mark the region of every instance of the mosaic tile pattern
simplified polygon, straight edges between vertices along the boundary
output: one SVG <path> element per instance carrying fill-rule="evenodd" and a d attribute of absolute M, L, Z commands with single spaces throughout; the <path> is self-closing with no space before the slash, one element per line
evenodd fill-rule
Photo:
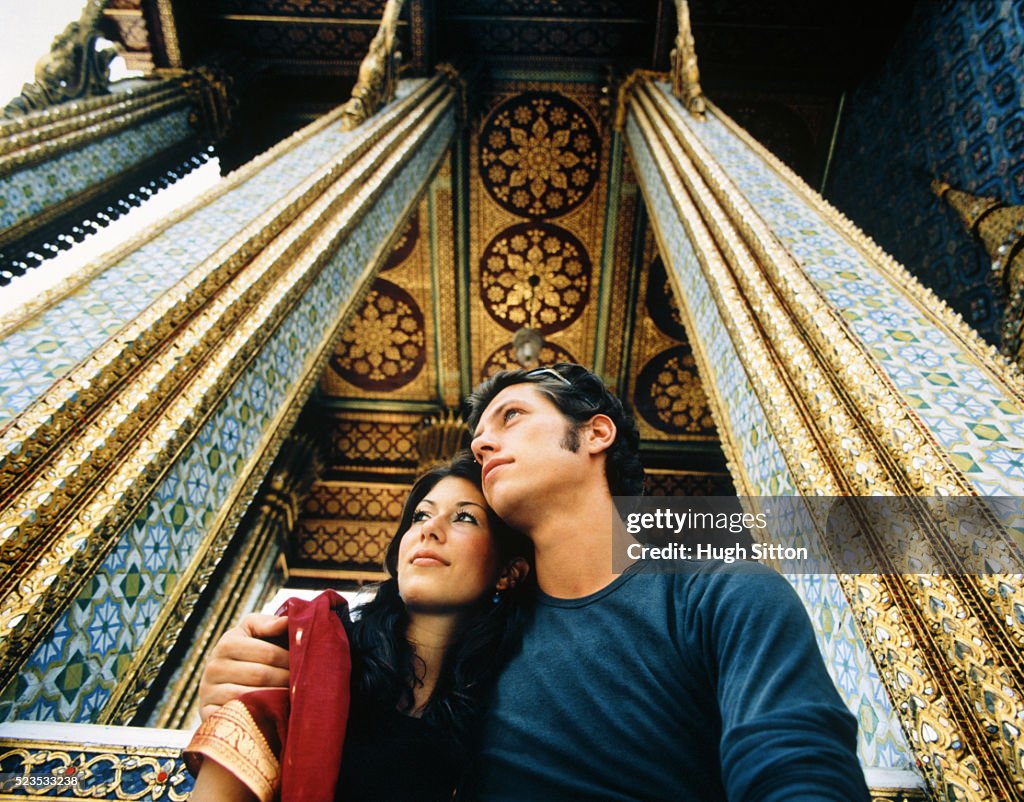
<path fill-rule="evenodd" d="M 674 271 L 695 318 L 689 333 L 702 346 L 709 364 L 718 368 L 712 380 L 720 397 L 726 400 L 724 427 L 734 434 L 744 467 L 756 492 L 763 496 L 796 495 L 796 486 L 723 323 L 693 249 L 650 154 L 632 117 L 628 119 L 626 133 L 652 217 L 658 221 L 672 263 L 665 266 Z M 868 651 L 854 623 L 853 614 L 834 576 L 803 575 L 787 577 L 797 590 L 811 618 L 822 654 L 841 696 L 860 722 L 858 752 L 864 766 L 887 768 L 907 768 L 913 766 L 910 753 Z M 799 545 L 814 534 L 795 528 L 789 545 Z"/>
<path fill-rule="evenodd" d="M 40 313 L 18 330 L 0 340 L 0 425 L 17 415 L 54 382 L 81 361 L 250 222 L 311 175 L 339 157 L 357 139 L 367 135 L 366 131 L 343 132 L 334 124 L 292 149 L 237 187 L 206 204 L 149 241 L 66 298 Z M 422 81 L 402 81 L 398 99 L 410 94 Z"/>
<path fill-rule="evenodd" d="M 340 300 L 353 294 L 355 282 L 378 244 L 389 236 L 403 211 L 416 196 L 455 133 L 454 116 L 449 114 L 415 155 L 392 180 L 352 235 L 348 238 L 172 468 L 147 505 L 98 570 L 0 699 L 0 720 L 25 719 L 94 722 L 138 647 L 143 643 L 169 594 L 194 557 L 210 523 L 224 506 L 244 466 L 300 376 L 303 364 L 326 334 Z"/>
<path fill-rule="evenodd" d="M 943 177 L 949 184 L 978 193 L 995 195 L 1009 203 L 1024 203 L 1024 0 L 947 0 L 918 3 L 881 71 L 848 95 L 828 198 L 966 318 L 989 340 L 996 343 L 999 305 L 986 281 L 989 261 L 981 246 L 970 240 L 955 215 L 929 191 L 927 175 Z"/>
<path fill-rule="evenodd" d="M 847 323 L 945 449 L 982 495 L 1018 496 L 1024 493 L 1024 411 L 979 367 L 954 338 L 934 326 L 922 311 L 865 259 L 811 207 L 718 120 L 709 116 L 707 123 L 691 128 L 836 310 L 840 310 Z"/>
<path fill-rule="evenodd" d="M 189 108 L 182 108 L 92 143 L 80 149 L 64 153 L 51 160 L 10 174 L 0 178 L 0 233 L 28 219 L 37 214 L 119 174 L 171 147 L 195 137 L 195 130 L 188 122 Z"/>

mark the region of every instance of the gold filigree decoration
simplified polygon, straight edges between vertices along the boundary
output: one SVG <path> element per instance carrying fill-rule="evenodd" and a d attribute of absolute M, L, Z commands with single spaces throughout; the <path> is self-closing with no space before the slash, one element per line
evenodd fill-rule
<path fill-rule="evenodd" d="M 352 130 L 370 118 L 382 107 L 395 98 L 401 55 L 397 50 L 397 38 L 396 33 L 403 0 L 387 0 L 379 29 L 370 44 L 369 50 L 359 67 L 357 83 L 353 89 L 351 98 L 343 105 L 341 130 Z"/>
<path fill-rule="evenodd" d="M 384 521 L 392 523 L 399 520 L 408 489 L 407 485 L 362 484 L 322 481 L 314 484 L 310 495 L 306 498 L 301 515 L 308 518 L 331 518 Z"/>
<path fill-rule="evenodd" d="M 421 473 L 434 465 L 452 458 L 468 439 L 468 430 L 456 411 L 450 409 L 424 419 L 417 439 L 419 459 L 416 472 Z"/>
<path fill-rule="evenodd" d="M 416 209 L 407 220 L 399 237 L 394 244 L 386 262 L 381 268 L 381 272 L 390 270 L 402 264 L 411 254 L 420 236 L 420 227 L 419 222 L 420 210 Z"/>
<path fill-rule="evenodd" d="M 383 565 L 384 555 L 394 533 L 394 522 L 362 522 L 301 519 L 296 532 L 296 559 L 306 562 L 322 563 L 370 568 L 378 568 Z"/>
<path fill-rule="evenodd" d="M 331 362 L 332 368 L 348 381 L 366 390 L 392 389 L 408 383 L 422 370 L 426 359 L 425 324 L 422 312 L 413 297 L 400 287 L 379 278 L 369 293 L 362 308 L 345 333 Z"/>
<path fill-rule="evenodd" d="M 131 800 L 147 799 L 183 802 L 189 798 L 192 782 L 180 757 L 180 748 L 129 746 L 102 744 L 95 745 L 54 741 L 31 741 L 5 737 L 0 743 L 0 756 L 5 772 L 0 788 L 4 799 L 19 799 L 39 796 L 86 799 Z M 28 776 L 73 777 L 75 782 L 62 785 L 16 785 L 15 777 Z"/>
<path fill-rule="evenodd" d="M 637 409 L 655 428 L 672 433 L 704 433 L 714 428 L 706 394 L 696 371 L 696 361 L 687 346 L 676 346 L 665 351 L 655 357 L 639 372 L 635 397 Z"/>
<path fill-rule="evenodd" d="M 186 91 L 196 106 L 189 115 L 189 123 L 201 132 L 201 141 L 205 144 L 215 143 L 223 139 L 231 127 L 232 117 L 240 102 L 234 84 L 234 77 L 224 64 L 213 63 L 199 66 L 192 70 L 183 74 L 182 81 Z"/>
<path fill-rule="evenodd" d="M 260 802 L 270 802 L 279 786 L 281 774 L 280 762 L 244 704 L 236 699 L 230 701 L 218 709 L 200 725 L 186 749 L 194 761 L 200 756 L 213 759 L 245 784 Z"/>
<path fill-rule="evenodd" d="M 333 450 L 333 467 L 402 467 L 410 471 L 414 470 L 417 458 L 417 442 L 418 420 L 394 421 L 355 420 L 344 418 L 332 422 L 329 434 Z"/>
<path fill-rule="evenodd" d="M 480 176 L 489 193 L 505 209 L 515 214 L 530 217 L 561 216 L 579 206 L 593 189 L 598 175 L 600 136 L 585 111 L 572 100 L 553 92 L 532 92 L 517 96 L 499 106 L 483 126 L 480 137 Z"/>
<path fill-rule="evenodd" d="M 502 231 L 486 246 L 481 258 L 481 296 L 488 313 L 505 328 L 514 331 L 524 326 L 539 330 L 545 335 L 565 328 L 580 316 L 589 298 L 592 267 L 589 257 L 582 243 L 568 231 L 551 223 L 519 223 Z"/>
<path fill-rule="evenodd" d="M 707 109 L 700 84 L 695 43 L 692 31 L 688 4 L 687 0 L 676 0 L 678 31 L 674 48 L 670 55 L 672 92 L 683 104 L 685 108 L 697 117 L 702 117 Z"/>
<path fill-rule="evenodd" d="M 512 343 L 507 343 L 494 351 L 485 361 L 481 371 L 479 380 L 482 381 L 503 370 L 512 370 L 520 368 L 515 350 Z M 580 362 L 568 351 L 556 343 L 544 342 L 541 348 L 537 363 L 542 366 L 556 364 L 562 362 L 576 363 Z"/>
<path fill-rule="evenodd" d="M 644 494 L 648 496 L 731 496 L 737 494 L 729 473 L 700 472 L 669 470 L 657 470 L 647 469 L 645 473 L 645 487 Z"/>
<path fill-rule="evenodd" d="M 35 81 L 24 85 L 20 95 L 9 102 L 2 113 L 5 118 L 15 118 L 75 99 L 108 93 L 110 81 L 109 73 L 110 63 L 116 55 L 116 50 L 109 48 L 97 50 L 96 45 L 102 37 L 98 30 L 98 23 L 106 0 L 89 0 L 77 21 L 72 22 L 54 39 L 49 53 L 43 56 L 35 65 Z"/>

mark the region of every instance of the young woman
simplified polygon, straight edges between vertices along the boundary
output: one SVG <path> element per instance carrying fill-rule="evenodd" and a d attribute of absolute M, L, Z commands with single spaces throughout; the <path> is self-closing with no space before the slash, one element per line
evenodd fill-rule
<path fill-rule="evenodd" d="M 250 752 L 271 743 L 272 752 L 294 753 L 315 767 L 317 743 L 345 731 L 340 768 L 318 765 L 337 800 L 451 800 L 466 771 L 466 753 L 485 695 L 501 664 L 517 648 L 532 549 L 527 539 L 504 525 L 487 506 L 480 489 L 480 467 L 467 452 L 421 476 L 409 493 L 396 534 L 386 552 L 385 563 L 389 576 L 372 600 L 358 609 L 355 621 L 345 625 L 351 649 L 351 677 L 347 721 L 313 722 L 313 737 L 300 746 L 283 730 L 277 744 L 273 726 L 260 725 L 260 734 L 238 731 L 230 717 L 259 720 L 264 707 L 258 698 L 243 711 L 232 703 L 203 723 L 189 748 L 190 755 L 206 755 L 192 797 L 195 802 L 227 802 L 273 798 L 275 777 L 252 777 Z M 296 727 L 296 710 L 305 709 L 312 718 L 322 717 L 329 704 L 301 699 L 303 695 L 328 693 L 320 686 L 339 679 L 347 655 L 329 650 L 331 615 L 308 618 L 308 632 L 289 618 L 293 681 L 286 727 Z M 296 658 L 301 656 L 305 676 L 315 678 L 309 692 L 295 686 Z M 284 779 L 282 799 L 290 799 L 288 760 L 280 754 Z M 324 667 L 325 654 L 339 654 L 335 664 Z M 302 790 L 303 800 L 325 790 Z M 297 772 L 307 784 L 311 768 Z"/>

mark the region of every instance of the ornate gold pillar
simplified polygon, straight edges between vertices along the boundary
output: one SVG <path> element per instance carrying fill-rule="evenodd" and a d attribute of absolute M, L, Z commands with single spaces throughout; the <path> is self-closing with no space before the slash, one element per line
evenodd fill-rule
<path fill-rule="evenodd" d="M 1020 495 L 1024 485 L 1024 461 L 1017 445 L 1024 436 L 1024 388 L 1017 373 L 932 294 L 708 101 L 705 119 L 694 118 L 658 77 L 640 74 L 625 86 L 625 135 L 665 261 L 683 313 L 736 486 L 744 496 L 944 495 Z M 893 710 L 927 781 L 941 799 L 1017 799 L 1024 790 L 1024 672 L 1024 592 L 1020 576 L 889 573 L 837 576 L 846 598 L 832 599 L 829 617 L 855 616 L 859 636 L 820 639 L 832 671 L 859 663 L 850 650 L 868 648 L 875 664 L 855 665 L 860 680 L 838 682 L 870 738 L 884 734 L 898 753 L 899 733 L 880 733 Z M 810 504 L 806 521 L 794 521 L 793 543 L 814 539 L 826 524 Z M 925 523 L 924 540 L 956 553 L 955 532 Z M 802 594 L 827 594 L 831 578 L 794 577 Z M 892 765 L 891 758 L 862 740 L 861 754 L 868 767 Z M 888 698 L 870 691 L 875 666 Z"/>
<path fill-rule="evenodd" d="M 0 330 L 0 483 L 6 489 L 0 511 L 0 678 L 5 688 L 0 704 L 3 717 L 112 722 L 129 721 L 151 678 L 173 644 L 211 568 L 218 563 L 346 323 L 455 134 L 456 94 L 447 78 L 401 82 L 395 99 L 355 130 L 342 130 L 342 109 L 335 110 L 229 176 L 220 185 L 101 263 L 24 309 Z"/>

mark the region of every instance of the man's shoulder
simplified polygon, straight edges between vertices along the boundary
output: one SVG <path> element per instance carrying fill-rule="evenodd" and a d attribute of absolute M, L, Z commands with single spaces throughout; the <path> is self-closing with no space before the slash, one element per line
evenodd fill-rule
<path fill-rule="evenodd" d="M 647 588 L 653 586 L 667 586 L 677 590 L 691 592 L 723 591 L 745 595 L 756 594 L 775 589 L 791 589 L 789 582 L 780 574 L 772 568 L 756 562 L 739 560 L 729 562 L 715 559 L 703 560 L 691 560 L 675 563 L 670 568 L 654 563 L 636 563 L 629 571 L 636 575 L 632 581 Z"/>
<path fill-rule="evenodd" d="M 734 615 L 750 616 L 753 609 L 767 615 L 806 614 L 798 595 L 788 580 L 772 568 L 759 563 L 742 561 L 726 562 L 719 560 L 698 561 L 694 559 L 675 571 L 655 570 L 638 570 L 629 583 L 628 598 L 650 609 L 650 604 L 661 598 L 666 605 L 678 611 L 684 610 L 697 615 L 702 619 L 717 620 Z"/>

